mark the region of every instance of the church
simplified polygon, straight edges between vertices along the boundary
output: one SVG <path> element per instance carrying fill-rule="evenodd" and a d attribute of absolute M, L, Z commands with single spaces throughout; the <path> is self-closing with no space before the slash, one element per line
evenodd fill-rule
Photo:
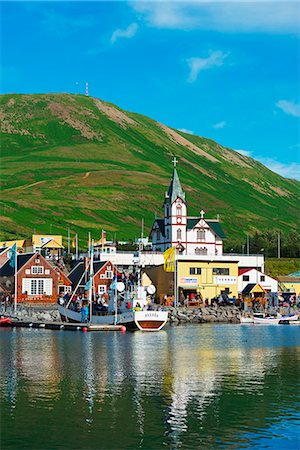
<path fill-rule="evenodd" d="M 150 238 L 152 241 L 152 250 L 163 252 L 170 247 L 175 246 L 179 254 L 186 255 L 221 256 L 223 253 L 223 241 L 226 237 L 218 219 L 205 219 L 205 213 L 202 209 L 199 217 L 194 217 L 188 216 L 187 205 L 185 194 L 182 188 L 176 168 L 177 161 L 174 157 L 173 162 L 174 167 L 173 174 L 169 188 L 165 195 L 163 206 L 164 212 L 164 218 L 155 218 L 150 234 Z"/>

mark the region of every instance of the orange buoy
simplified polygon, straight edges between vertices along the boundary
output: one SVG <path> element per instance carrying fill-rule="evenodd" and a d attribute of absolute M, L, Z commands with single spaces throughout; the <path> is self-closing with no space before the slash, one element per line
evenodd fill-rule
<path fill-rule="evenodd" d="M 126 332 L 126 327 L 125 326 L 121 326 L 120 331 L 124 333 Z"/>
<path fill-rule="evenodd" d="M 87 332 L 88 331 L 87 327 L 83 327 L 82 330 L 83 332 Z"/>

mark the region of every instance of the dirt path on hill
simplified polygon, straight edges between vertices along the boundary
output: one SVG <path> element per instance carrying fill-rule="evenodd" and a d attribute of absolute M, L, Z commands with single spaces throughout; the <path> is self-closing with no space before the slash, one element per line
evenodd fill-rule
<path fill-rule="evenodd" d="M 86 172 L 84 176 L 83 175 L 83 179 L 86 179 L 88 176 L 89 178 L 90 172 Z"/>

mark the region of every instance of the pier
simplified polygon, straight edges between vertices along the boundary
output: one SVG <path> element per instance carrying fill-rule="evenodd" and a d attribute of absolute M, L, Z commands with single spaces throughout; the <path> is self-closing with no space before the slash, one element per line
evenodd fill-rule
<path fill-rule="evenodd" d="M 120 331 L 125 332 L 127 328 L 123 325 L 90 324 L 84 323 L 55 322 L 30 321 L 11 319 L 11 323 L 6 323 L 1 326 L 5 327 L 19 327 L 41 329 L 59 330 L 74 331 L 81 331 L 85 332 L 92 331 Z"/>

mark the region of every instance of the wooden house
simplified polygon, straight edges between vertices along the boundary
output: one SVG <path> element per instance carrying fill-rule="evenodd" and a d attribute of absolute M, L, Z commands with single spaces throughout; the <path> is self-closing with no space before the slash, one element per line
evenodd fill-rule
<path fill-rule="evenodd" d="M 63 272 L 59 268 L 52 265 L 43 256 L 38 253 L 27 253 L 17 255 L 17 301 L 29 303 L 55 303 L 60 292 L 64 293 L 71 290 L 71 282 Z M 15 285 L 15 268 L 10 265 L 10 260 L 7 261 L 0 269 L 0 283 L 9 293 L 14 293 Z"/>

